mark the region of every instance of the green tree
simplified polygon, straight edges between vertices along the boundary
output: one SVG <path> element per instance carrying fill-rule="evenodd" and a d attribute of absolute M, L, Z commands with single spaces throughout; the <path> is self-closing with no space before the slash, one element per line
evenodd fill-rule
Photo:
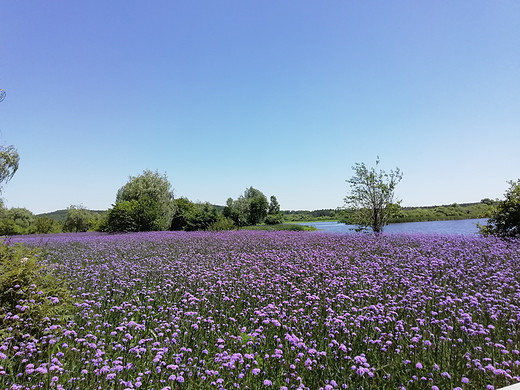
<path fill-rule="evenodd" d="M 248 203 L 249 208 L 248 223 L 251 225 L 255 225 L 264 221 L 267 215 L 269 204 L 265 195 L 260 191 L 252 187 L 252 186 L 245 190 L 244 194 L 244 198 Z"/>
<path fill-rule="evenodd" d="M 137 222 L 135 217 L 138 201 L 136 200 L 129 201 L 125 201 L 117 202 L 107 213 L 106 230 L 110 232 L 134 232 L 138 230 Z"/>
<path fill-rule="evenodd" d="M 175 209 L 171 225 L 171 230 L 183 230 L 187 231 L 206 230 L 224 230 L 230 227 L 230 222 L 218 211 L 216 207 L 206 202 L 204 203 L 194 203 L 185 198 L 179 198 L 174 201 Z"/>
<path fill-rule="evenodd" d="M 235 226 L 238 227 L 246 226 L 248 224 L 249 216 L 249 206 L 248 202 L 245 198 L 241 196 L 236 201 L 231 198 L 227 198 L 226 205 L 223 211 L 224 216 L 232 220 Z"/>
<path fill-rule="evenodd" d="M 51 218 L 44 216 L 40 217 L 37 217 L 34 222 L 33 225 L 33 232 L 37 234 L 43 234 L 59 232 L 60 231 L 60 227 L 58 223 Z"/>
<path fill-rule="evenodd" d="M 9 181 L 14 175 L 18 169 L 19 165 L 19 155 L 16 149 L 12 145 L 7 147 L 3 146 L 0 146 L 0 192 L 1 190 L 1 184 Z"/>
<path fill-rule="evenodd" d="M 353 222 L 362 228 L 370 227 L 374 233 L 380 233 L 388 222 L 389 218 L 399 210 L 399 205 L 400 201 L 395 201 L 394 196 L 395 188 L 402 178 L 402 174 L 399 168 L 388 173 L 382 170 L 377 170 L 380 161 L 378 156 L 375 168 L 367 168 L 364 163 L 356 163 L 352 168 L 354 171 L 354 176 L 346 181 L 350 187 L 350 192 L 345 198 L 345 202 L 347 210 L 353 219 Z"/>
<path fill-rule="evenodd" d="M 170 230 L 185 230 L 188 224 L 188 220 L 196 213 L 196 205 L 184 197 L 173 200 L 174 206 L 174 211 L 170 227 Z"/>
<path fill-rule="evenodd" d="M 520 236 L 520 179 L 515 182 L 513 181 L 509 181 L 510 188 L 506 191 L 504 200 L 499 200 L 496 204 L 487 225 L 479 226 L 480 230 L 483 235 L 492 235 L 504 238 L 512 238 Z"/>
<path fill-rule="evenodd" d="M 131 176 L 128 182 L 118 190 L 116 197 L 116 203 L 127 201 L 135 201 L 139 202 L 139 207 L 146 211 L 147 215 L 136 222 L 138 231 L 153 230 L 167 230 L 170 226 L 171 221 L 173 214 L 173 193 L 170 182 L 168 180 L 166 175 L 161 175 L 156 171 L 146 170 L 139 176 L 133 177 Z M 148 219 L 152 217 L 156 218 L 152 222 Z"/>
<path fill-rule="evenodd" d="M 8 235 L 27 234 L 31 233 L 32 225 L 34 221 L 34 217 L 33 213 L 28 210 L 24 208 L 16 208 L 6 209 L 2 208 L 0 211 L 0 235 Z"/>
<path fill-rule="evenodd" d="M 14 175 L 18 169 L 19 165 L 19 155 L 16 149 L 11 145 L 6 147 L 4 146 L 0 146 L 0 193 L 1 191 L 1 184 L 10 180 Z M 0 102 L 4 100 L 6 93 L 4 90 L 0 89 Z"/>
<path fill-rule="evenodd" d="M 213 226 L 220 220 L 221 216 L 215 207 L 209 203 L 205 202 L 206 203 L 199 203 L 195 204 L 193 211 L 188 217 L 186 222 L 187 222 L 185 229 L 186 231 L 209 230 Z"/>
<path fill-rule="evenodd" d="M 263 193 L 257 189 L 250 187 L 243 192 L 245 193 L 235 200 L 229 198 L 226 203 L 226 206 L 223 212 L 224 216 L 231 219 L 237 227 L 249 225 L 255 225 L 264 221 L 267 215 L 269 205 L 267 199 Z"/>
<path fill-rule="evenodd" d="M 265 223 L 271 225 L 279 224 L 283 223 L 283 214 L 280 210 L 280 206 L 277 200 L 276 196 L 272 195 L 270 199 L 267 215 L 266 220 L 265 218 Z"/>
<path fill-rule="evenodd" d="M 71 206 L 67 208 L 67 215 L 63 227 L 63 231 L 68 232 L 85 232 L 89 230 L 92 218 L 90 213 L 87 209 L 82 206 L 71 205 Z"/>

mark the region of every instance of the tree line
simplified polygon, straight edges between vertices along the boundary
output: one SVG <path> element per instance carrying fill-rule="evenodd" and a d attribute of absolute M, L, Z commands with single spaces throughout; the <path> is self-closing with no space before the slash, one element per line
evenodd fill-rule
<path fill-rule="evenodd" d="M 173 230 L 195 231 L 200 230 L 227 230 L 262 224 L 274 225 L 283 223 L 283 215 L 275 195 L 271 196 L 269 200 L 261 191 L 251 186 L 235 199 L 229 198 L 224 207 L 218 207 L 206 202 L 193 202 L 185 197 L 175 198 L 169 181 L 166 175 L 161 175 L 157 171 L 145 170 L 141 175 L 129 178 L 128 182 L 117 191 L 115 202 L 107 212 L 93 212 L 80 205 L 71 205 L 67 210 L 63 222 L 58 221 L 46 215 L 36 216 L 25 208 L 0 208 L 0 235 L 8 235 L 42 233 L 98 231 L 109 232 L 127 232 Z"/>

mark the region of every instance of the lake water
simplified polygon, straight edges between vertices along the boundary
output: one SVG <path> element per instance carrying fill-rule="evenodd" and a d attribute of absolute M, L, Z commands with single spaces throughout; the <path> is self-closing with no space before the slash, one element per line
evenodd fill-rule
<path fill-rule="evenodd" d="M 483 225 L 487 223 L 487 219 L 466 219 L 464 220 L 438 221 L 416 222 L 390 224 L 384 227 L 383 232 L 388 233 L 432 234 L 465 235 L 473 235 L 478 233 L 477 223 Z M 304 225 L 317 227 L 318 231 L 326 232 L 350 234 L 355 232 L 356 225 L 348 225 L 336 222 L 312 222 L 308 223 L 300 223 Z"/>

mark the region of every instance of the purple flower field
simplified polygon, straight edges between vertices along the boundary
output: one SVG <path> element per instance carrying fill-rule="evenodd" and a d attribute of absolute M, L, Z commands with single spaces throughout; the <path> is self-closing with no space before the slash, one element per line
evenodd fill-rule
<path fill-rule="evenodd" d="M 60 277 L 67 279 L 77 300 L 77 312 L 66 324 L 50 326 L 40 339 L 8 339 L 0 344 L 0 389 L 345 389 L 496 389 L 520 381 L 520 242 L 506 242 L 491 238 L 457 236 L 367 235 L 339 235 L 298 232 L 239 231 L 216 233 L 157 232 L 121 235 L 82 234 L 17 237 L 16 241 L 45 247 L 45 260 Z"/>

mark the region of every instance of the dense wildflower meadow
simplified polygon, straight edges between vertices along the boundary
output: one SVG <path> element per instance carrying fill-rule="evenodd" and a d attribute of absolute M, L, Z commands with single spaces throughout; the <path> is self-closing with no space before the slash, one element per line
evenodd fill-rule
<path fill-rule="evenodd" d="M 520 381 L 520 242 L 468 236 L 340 235 L 298 232 L 235 231 L 231 232 L 161 232 L 120 235 L 80 234 L 21 237 L 16 240 L 45 248 L 42 262 L 68 284 L 76 303 L 67 319 L 48 324 L 37 337 L 28 334 L 0 341 L 0 389 L 231 389 L 497 389 Z M 14 322 L 21 318 L 15 311 L 8 319 Z M 24 311 L 24 302 L 20 302 L 16 310 Z"/>

